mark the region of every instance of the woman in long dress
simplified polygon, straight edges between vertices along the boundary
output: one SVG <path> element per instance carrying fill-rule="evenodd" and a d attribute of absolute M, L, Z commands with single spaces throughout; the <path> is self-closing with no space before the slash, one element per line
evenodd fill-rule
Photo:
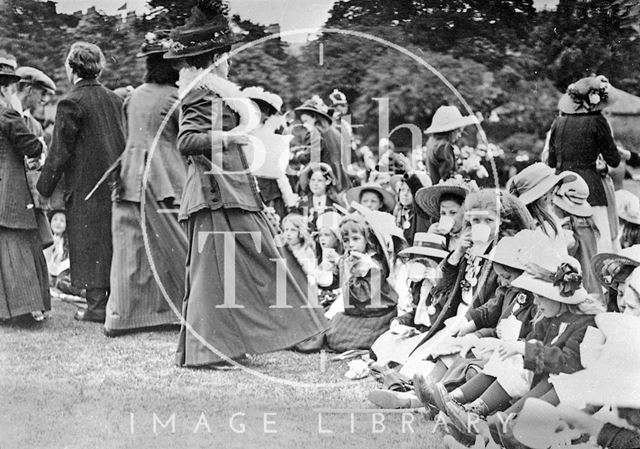
<path fill-rule="evenodd" d="M 187 248 L 186 235 L 180 226 L 173 210 L 179 203 L 186 177 L 187 163 L 176 147 L 178 128 L 178 108 L 169 115 L 177 100 L 176 82 L 179 74 L 163 56 L 167 49 L 162 43 L 168 42 L 168 34 L 148 33 L 138 57 L 146 57 L 147 72 L 144 83 L 134 90 L 125 102 L 124 108 L 128 131 L 127 144 L 121 161 L 119 199 L 113 203 L 112 213 L 113 254 L 110 281 L 111 292 L 106 309 L 105 335 L 113 337 L 135 330 L 179 323 L 180 318 L 171 307 L 169 301 L 180 311 L 184 290 L 184 264 Z M 145 222 L 151 259 L 147 255 L 142 232 L 142 220 L 140 208 L 142 195 L 146 195 L 145 202 Z M 151 158 L 147 184 L 143 185 L 144 171 L 148 158 Z M 151 269 L 152 263 L 157 271 L 158 281 Z M 158 280 L 167 293 L 167 299 L 162 293 Z M 158 139 L 152 154 L 153 142 L 157 135 Z"/>
<path fill-rule="evenodd" d="M 31 320 L 31 313 L 38 322 L 44 318 L 41 312 L 51 310 L 47 268 L 37 224 L 33 197 L 27 184 L 24 161 L 24 157 L 37 157 L 43 151 L 43 144 L 28 129 L 21 115 L 11 107 L 11 98 L 16 92 L 16 84 L 21 78 L 15 74 L 16 60 L 6 55 L 0 55 L 0 321 L 25 316 L 27 320 Z"/>
<path fill-rule="evenodd" d="M 185 300 L 183 304 L 183 324 L 180 333 L 176 362 L 181 366 L 205 366 L 242 357 L 246 354 L 257 354 L 288 348 L 325 330 L 327 326 L 321 307 L 314 308 L 307 305 L 307 286 L 297 283 L 283 262 L 284 256 L 274 243 L 274 233 L 265 216 L 254 178 L 248 171 L 247 159 L 241 146 L 248 143 L 248 135 L 231 130 L 254 119 L 249 117 L 241 90 L 227 79 L 229 67 L 227 52 L 234 41 L 226 19 L 208 10 L 206 0 L 198 4 L 186 25 L 175 30 L 172 36 L 174 43 L 165 58 L 182 60 L 179 85 L 182 100 L 178 147 L 189 159 L 188 175 L 180 208 L 180 218 L 186 225 L 189 243 Z"/>

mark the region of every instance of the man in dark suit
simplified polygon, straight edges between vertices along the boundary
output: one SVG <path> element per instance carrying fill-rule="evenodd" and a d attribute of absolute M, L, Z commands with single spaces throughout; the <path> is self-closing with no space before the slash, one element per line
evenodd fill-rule
<path fill-rule="evenodd" d="M 105 59 L 100 49 L 93 44 L 78 42 L 72 46 L 66 61 L 67 76 L 75 86 L 58 104 L 50 151 L 37 184 L 38 191 L 45 197 L 49 197 L 64 174 L 64 191 L 67 216 L 72 283 L 79 288 L 85 288 L 87 292 L 87 310 L 77 310 L 74 319 L 85 321 L 104 322 L 106 302 L 108 298 L 112 252 L 111 219 L 111 201 L 109 187 L 103 183 L 89 199 L 84 199 L 108 168 L 115 162 L 125 147 L 124 129 L 121 112 L 122 99 L 99 83 L 97 79 L 105 65 Z"/>

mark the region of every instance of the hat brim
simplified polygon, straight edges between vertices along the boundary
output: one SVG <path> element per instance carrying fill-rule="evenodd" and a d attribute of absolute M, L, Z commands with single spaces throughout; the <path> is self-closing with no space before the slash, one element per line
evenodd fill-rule
<path fill-rule="evenodd" d="M 587 203 L 586 201 L 582 204 L 575 204 L 563 197 L 558 196 L 554 196 L 553 201 L 554 204 L 565 211 L 573 215 L 587 218 L 593 216 L 593 211 L 592 206 Z"/>
<path fill-rule="evenodd" d="M 458 120 L 444 124 L 436 126 L 431 126 L 427 128 L 424 132 L 426 134 L 433 134 L 446 132 L 472 125 L 475 125 L 480 123 L 477 117 L 473 116 L 463 116 Z"/>
<path fill-rule="evenodd" d="M 533 277 L 525 273 L 512 281 L 511 286 L 517 288 L 529 291 L 533 293 L 557 302 L 571 305 L 575 305 L 580 303 L 587 299 L 588 293 L 583 287 L 577 289 L 572 296 L 566 297 L 560 295 L 558 288 L 554 286 L 549 282 L 543 281 Z"/>
<path fill-rule="evenodd" d="M 516 258 L 510 259 L 498 257 L 492 252 L 488 252 L 490 253 L 480 255 L 480 257 L 485 259 L 491 262 L 493 262 L 512 268 L 523 271 L 527 268 Z"/>
<path fill-rule="evenodd" d="M 554 187 L 565 182 L 571 182 L 576 180 L 578 175 L 572 172 L 563 172 L 559 174 L 555 174 L 544 179 L 538 184 L 518 197 L 519 200 L 525 205 L 530 204 L 542 197 Z"/>
<path fill-rule="evenodd" d="M 577 105 L 567 93 L 564 93 L 559 100 L 557 108 L 562 113 L 568 115 L 584 114 L 590 112 L 601 111 L 614 104 L 619 100 L 621 95 L 619 89 L 609 86 L 607 100 L 601 102 L 594 106 L 590 111 L 581 106 L 576 109 Z"/>
<path fill-rule="evenodd" d="M 148 56 L 154 54 L 160 54 L 168 52 L 168 50 L 166 49 L 157 49 L 159 50 L 154 50 L 142 52 L 138 52 L 135 56 L 136 58 L 140 58 Z"/>
<path fill-rule="evenodd" d="M 444 259 L 450 254 L 447 251 L 434 248 L 422 247 L 417 246 L 413 246 L 403 250 L 398 253 L 399 256 L 417 255 L 442 259 Z"/>
<path fill-rule="evenodd" d="M 627 257 L 612 253 L 600 253 L 593 257 L 591 262 L 594 273 L 599 283 L 607 288 L 611 285 L 604 278 L 602 272 L 603 266 L 613 262 L 629 266 L 636 267 L 640 266 L 640 261 L 636 261 Z"/>
<path fill-rule="evenodd" d="M 219 49 L 231 46 L 235 44 L 244 40 L 242 37 L 231 37 L 225 40 L 213 43 L 208 47 L 199 49 L 197 48 L 190 50 L 186 46 L 185 50 L 177 52 L 173 50 L 169 49 L 164 55 L 164 59 L 182 59 L 187 57 L 196 56 L 212 52 Z"/>
<path fill-rule="evenodd" d="M 328 173 L 331 177 L 334 186 L 337 181 L 335 175 L 331 166 L 325 163 L 320 163 L 317 165 L 309 165 L 300 173 L 298 182 L 300 187 L 303 191 L 307 189 L 310 177 L 311 177 L 311 173 L 317 171 L 314 169 L 320 168 L 324 166 L 328 167 Z"/>
<path fill-rule="evenodd" d="M 621 219 L 633 224 L 640 225 L 640 215 L 635 217 L 627 214 L 626 211 L 621 211 L 617 214 L 620 219 Z"/>
<path fill-rule="evenodd" d="M 414 200 L 420 209 L 422 209 L 429 217 L 438 218 L 440 215 L 440 200 L 443 195 L 448 194 L 458 196 L 464 201 L 469 191 L 461 186 L 436 185 L 422 188 L 417 192 Z"/>
<path fill-rule="evenodd" d="M 294 109 L 295 113 L 298 114 L 304 112 L 308 112 L 312 114 L 321 116 L 327 119 L 331 123 L 333 122 L 333 118 L 326 113 L 323 112 L 317 109 L 312 108 L 304 106 L 300 106 L 300 107 Z"/>
<path fill-rule="evenodd" d="M 386 209 L 392 212 L 395 206 L 395 201 L 394 197 L 390 192 L 383 188 L 379 186 L 371 185 L 364 185 L 356 187 L 350 189 L 346 192 L 347 204 L 351 204 L 353 202 L 360 203 L 360 197 L 363 191 L 374 191 L 380 194 L 383 198 L 383 203 Z"/>

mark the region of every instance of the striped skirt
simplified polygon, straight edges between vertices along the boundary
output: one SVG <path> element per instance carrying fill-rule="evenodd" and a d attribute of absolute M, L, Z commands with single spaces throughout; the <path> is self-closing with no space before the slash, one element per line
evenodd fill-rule
<path fill-rule="evenodd" d="M 140 204 L 126 201 L 113 203 L 112 216 L 113 255 L 110 276 L 110 295 L 106 309 L 105 330 L 129 330 L 169 324 L 179 324 L 180 318 L 171 308 L 169 301 L 180 311 L 184 293 L 185 264 L 187 248 L 186 235 L 177 220 L 176 214 L 158 212 L 164 207 L 147 193 L 145 215 L 152 265 L 148 258 L 143 239 L 141 223 Z M 154 276 L 151 268 L 153 264 L 159 279 Z M 165 290 L 166 296 L 162 292 L 161 288 Z"/>
<path fill-rule="evenodd" d="M 51 309 L 47 267 L 42 248 L 42 243 L 37 229 L 31 230 L 11 229 L 0 226 L 0 319 L 7 319 L 38 311 L 46 311 Z"/>

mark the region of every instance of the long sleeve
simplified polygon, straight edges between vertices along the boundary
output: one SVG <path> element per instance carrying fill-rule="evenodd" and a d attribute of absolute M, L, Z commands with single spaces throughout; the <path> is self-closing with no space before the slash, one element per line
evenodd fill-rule
<path fill-rule="evenodd" d="M 572 373 L 582 369 L 580 357 L 580 343 L 582 342 L 588 326 L 593 323 L 593 319 L 589 320 L 579 320 L 570 324 L 566 331 L 570 333 L 562 345 L 558 344 L 556 345 L 552 344 L 546 345 L 538 341 L 532 342 L 527 342 L 525 346 L 524 367 L 538 374 L 549 373 L 555 374 L 560 373 Z"/>
<path fill-rule="evenodd" d="M 597 442 L 599 446 L 608 449 L 619 449 L 640 448 L 640 435 L 637 431 L 621 428 L 609 423 L 605 423 L 597 437 Z"/>
<path fill-rule="evenodd" d="M 496 328 L 502 313 L 504 299 L 507 291 L 506 287 L 499 287 L 496 291 L 494 296 L 488 301 L 479 307 L 472 309 L 467 313 L 468 317 L 474 322 L 478 330 L 486 328 Z"/>
<path fill-rule="evenodd" d="M 51 196 L 64 171 L 66 164 L 73 155 L 77 136 L 81 125 L 82 113 L 79 105 L 70 100 L 64 99 L 58 102 L 51 145 L 48 156 L 36 186 L 38 191 L 45 197 Z"/>
<path fill-rule="evenodd" d="M 185 98 L 182 103 L 180 127 L 178 137 L 178 149 L 184 156 L 203 155 L 211 160 L 213 148 L 217 156 L 212 162 L 218 167 L 222 167 L 222 160 L 223 136 L 222 121 L 220 117 L 222 113 L 223 103 L 222 99 L 207 91 L 201 90 L 190 92 Z M 207 132 L 202 131 L 207 128 Z"/>
<path fill-rule="evenodd" d="M 614 140 L 610 124 L 604 116 L 598 116 L 596 123 L 596 138 L 601 153 L 606 163 L 612 167 L 617 167 L 620 162 L 620 155 L 617 149 L 617 146 Z"/>
<path fill-rule="evenodd" d="M 43 151 L 43 144 L 28 128 L 24 122 L 21 115 L 16 111 L 11 110 L 6 112 L 9 119 L 7 122 L 8 126 L 8 130 L 7 135 L 14 148 L 23 155 L 29 157 L 36 157 Z"/>

